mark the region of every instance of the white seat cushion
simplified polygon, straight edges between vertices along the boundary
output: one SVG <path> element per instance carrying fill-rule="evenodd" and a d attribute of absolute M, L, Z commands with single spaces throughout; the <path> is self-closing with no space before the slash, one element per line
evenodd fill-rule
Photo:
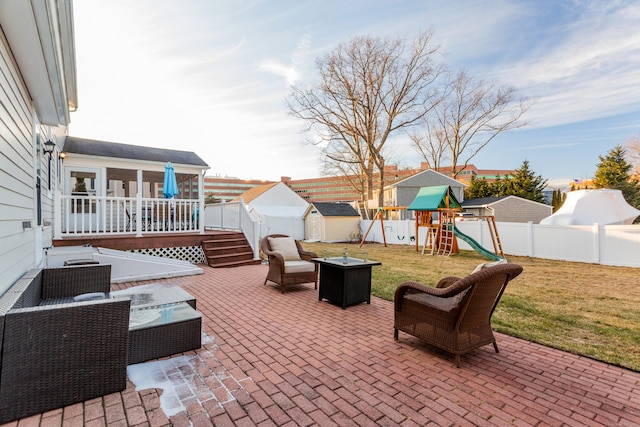
<path fill-rule="evenodd" d="M 284 273 L 292 273 L 311 272 L 315 271 L 315 264 L 312 262 L 300 260 L 301 261 L 285 261 L 284 266 Z"/>
<path fill-rule="evenodd" d="M 269 237 L 268 239 L 270 247 L 272 251 L 280 253 L 283 257 L 285 261 L 297 261 L 301 260 L 300 256 L 298 252 L 297 246 L 294 239 L 290 237 L 273 238 Z"/>

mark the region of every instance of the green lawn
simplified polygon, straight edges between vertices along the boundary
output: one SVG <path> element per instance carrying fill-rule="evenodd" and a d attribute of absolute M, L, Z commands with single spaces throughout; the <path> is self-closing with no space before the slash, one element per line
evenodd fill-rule
<path fill-rule="evenodd" d="M 508 261 L 519 264 L 524 268 L 524 272 L 509 285 L 493 317 L 493 325 L 495 330 L 511 335 L 634 370 L 640 372 L 640 268 L 617 267 L 520 257 L 507 256 Z M 325 249 L 330 254 L 342 253 L 344 247 L 354 256 L 361 257 L 366 250 L 369 259 L 382 262 L 382 266 L 373 267 L 372 294 L 381 298 L 392 300 L 395 289 L 401 282 L 410 280 L 433 285 L 443 276 L 464 276 L 470 273 L 477 264 L 489 261 L 472 251 L 463 251 L 459 254 L 448 257 L 423 255 L 412 246 L 398 245 L 366 244 L 361 248 L 356 244 L 303 243 L 304 249 L 316 251 L 320 256 Z"/>

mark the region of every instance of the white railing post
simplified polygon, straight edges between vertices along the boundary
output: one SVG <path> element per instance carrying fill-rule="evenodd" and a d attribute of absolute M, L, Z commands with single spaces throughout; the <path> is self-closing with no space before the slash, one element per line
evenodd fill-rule
<path fill-rule="evenodd" d="M 136 237 L 141 237 L 142 235 L 142 195 L 140 192 L 136 193 L 135 220 L 136 233 Z"/>
<path fill-rule="evenodd" d="M 225 228 L 224 223 L 225 225 L 225 221 L 224 220 L 226 207 L 225 206 L 226 202 L 223 200 L 221 204 L 222 204 L 220 211 L 220 228 L 224 229 Z"/>
<path fill-rule="evenodd" d="M 140 169 L 138 169 L 136 175 L 136 234 L 137 238 L 142 236 L 142 205 L 143 183 L 143 171 Z"/>
<path fill-rule="evenodd" d="M 200 234 L 204 234 L 204 209 L 205 205 L 204 190 L 204 171 L 198 175 L 198 192 L 199 196 L 197 208 L 193 218 L 198 226 L 199 232 Z M 200 215 L 202 212 L 202 220 L 200 220 Z"/>

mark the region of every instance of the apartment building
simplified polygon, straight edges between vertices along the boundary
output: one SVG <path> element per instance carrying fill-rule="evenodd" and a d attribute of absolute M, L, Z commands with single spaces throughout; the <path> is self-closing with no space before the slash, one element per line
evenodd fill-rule
<path fill-rule="evenodd" d="M 356 177 L 332 176 L 295 180 L 283 175 L 280 180 L 288 185 L 291 189 L 308 202 L 352 202 L 361 200 L 361 191 L 357 191 L 358 183 Z M 274 181 L 252 180 L 245 180 L 227 177 L 214 177 L 206 176 L 204 180 L 205 186 L 205 197 L 229 201 L 253 187 L 270 183 Z M 472 176 L 485 179 L 490 182 L 494 180 L 499 176 L 503 177 L 516 172 L 512 170 L 501 170 L 479 169 L 472 164 L 466 166 L 458 173 L 457 180 L 468 184 Z M 399 168 L 394 165 L 385 167 L 385 187 L 421 172 L 430 169 L 424 161 L 419 168 Z M 438 170 L 441 174 L 450 176 L 452 167 L 443 167 Z M 377 178 L 373 183 L 377 185 Z"/>
<path fill-rule="evenodd" d="M 204 194 L 206 199 L 213 199 L 217 201 L 230 201 L 233 199 L 238 197 L 253 187 L 260 186 L 274 182 L 275 181 L 259 180 L 252 180 L 229 177 L 209 176 L 204 176 Z"/>

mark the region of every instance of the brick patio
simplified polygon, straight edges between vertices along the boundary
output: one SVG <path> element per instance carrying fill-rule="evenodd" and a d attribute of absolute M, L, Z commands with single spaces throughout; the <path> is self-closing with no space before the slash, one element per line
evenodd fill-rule
<path fill-rule="evenodd" d="M 402 332 L 398 343 L 393 341 L 393 307 L 391 302 L 373 298 L 370 305 L 362 304 L 343 310 L 325 301 L 319 303 L 313 285 L 302 285 L 283 294 L 273 286 L 263 286 L 267 266 L 249 266 L 231 269 L 214 269 L 206 267 L 203 275 L 146 282 L 180 286 L 198 298 L 198 309 L 203 315 L 203 347 L 198 351 L 142 365 L 155 368 L 153 379 L 171 384 L 161 402 L 159 389 L 137 390 L 130 380 L 125 391 L 6 424 L 21 426 L 208 426 L 276 426 L 425 425 L 586 426 L 640 426 L 640 374 L 500 334 L 496 337 L 502 352 L 496 354 L 490 345 L 462 358 L 463 368 L 455 368 L 452 357 L 433 349 Z M 117 285 L 118 289 L 143 283 Z"/>

